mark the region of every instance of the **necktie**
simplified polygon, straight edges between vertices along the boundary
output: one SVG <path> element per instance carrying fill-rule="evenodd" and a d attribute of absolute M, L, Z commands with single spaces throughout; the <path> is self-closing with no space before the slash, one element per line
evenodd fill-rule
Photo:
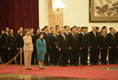
<path fill-rule="evenodd" d="M 65 41 L 66 39 L 66 38 L 64 34 L 62 34 L 64 39 Z"/>
<path fill-rule="evenodd" d="M 94 32 L 95 38 L 96 36 L 96 32 Z"/>

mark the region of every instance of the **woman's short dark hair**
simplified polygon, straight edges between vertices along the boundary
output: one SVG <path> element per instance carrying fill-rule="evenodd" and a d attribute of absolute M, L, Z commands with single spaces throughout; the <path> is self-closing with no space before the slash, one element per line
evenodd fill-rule
<path fill-rule="evenodd" d="M 108 27 L 104 26 L 101 28 L 104 29 Z"/>
<path fill-rule="evenodd" d="M 98 28 L 100 27 L 96 27 L 96 30 L 100 29 Z"/>
<path fill-rule="evenodd" d="M 70 30 L 72 31 L 74 28 L 77 28 L 77 26 L 73 26 Z"/>
<path fill-rule="evenodd" d="M 113 28 L 114 27 L 110 27 L 109 30 L 111 31 Z"/>
<path fill-rule="evenodd" d="M 66 25 L 64 26 L 65 30 L 68 26 Z"/>
<path fill-rule="evenodd" d="M 43 30 L 44 29 L 45 30 L 48 26 L 44 26 Z"/>
<path fill-rule="evenodd" d="M 39 36 L 44 33 L 42 31 L 41 33 L 40 31 Z"/>

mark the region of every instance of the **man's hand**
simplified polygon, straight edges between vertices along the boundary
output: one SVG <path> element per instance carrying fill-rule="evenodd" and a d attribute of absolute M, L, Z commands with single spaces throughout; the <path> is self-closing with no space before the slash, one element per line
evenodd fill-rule
<path fill-rule="evenodd" d="M 82 50 L 81 46 L 80 49 L 81 50 Z"/>
<path fill-rule="evenodd" d="M 59 51 L 61 51 L 61 48 L 58 48 Z"/>
<path fill-rule="evenodd" d="M 109 46 L 109 49 L 111 49 L 111 46 Z"/>
<path fill-rule="evenodd" d="M 19 51 L 19 48 L 16 49 Z"/>
<path fill-rule="evenodd" d="M 69 47 L 69 50 L 72 50 L 72 47 Z"/>
<path fill-rule="evenodd" d="M 102 48 L 99 49 L 102 50 Z"/>
<path fill-rule="evenodd" d="M 8 49 L 9 50 L 10 50 L 9 46 Z"/>
<path fill-rule="evenodd" d="M 6 48 L 6 46 L 2 47 L 5 48 Z"/>
<path fill-rule="evenodd" d="M 58 48 L 58 46 L 55 47 Z"/>
<path fill-rule="evenodd" d="M 91 46 L 88 47 L 91 48 Z"/>

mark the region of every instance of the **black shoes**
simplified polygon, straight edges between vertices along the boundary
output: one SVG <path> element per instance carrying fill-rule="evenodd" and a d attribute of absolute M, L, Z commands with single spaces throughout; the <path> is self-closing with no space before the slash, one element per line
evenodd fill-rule
<path fill-rule="evenodd" d="M 38 68 L 41 69 L 45 69 L 43 68 Z"/>
<path fill-rule="evenodd" d="M 24 68 L 27 70 L 32 70 L 32 68 Z"/>

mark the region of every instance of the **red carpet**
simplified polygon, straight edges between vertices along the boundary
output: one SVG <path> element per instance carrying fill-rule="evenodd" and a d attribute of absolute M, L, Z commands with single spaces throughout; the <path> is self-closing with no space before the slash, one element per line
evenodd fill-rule
<path fill-rule="evenodd" d="M 96 68 L 107 67 L 117 67 L 118 69 L 118 65 L 100 65 L 96 66 L 84 66 L 68 67 L 63 67 L 53 66 L 45 67 L 45 69 L 41 70 L 38 69 L 38 66 L 32 66 L 32 70 L 25 70 L 23 65 L 23 74 L 33 75 L 44 76 L 51 76 L 66 77 L 81 78 L 93 79 L 97 79 L 110 80 L 118 80 L 118 70 L 104 70 L 96 69 L 98 70 L 94 69 L 90 69 L 92 68 Z M 20 72 L 20 66 L 18 65 L 9 65 L 7 66 L 3 67 L 5 68 L 0 68 L 0 74 L 19 74 Z"/>

